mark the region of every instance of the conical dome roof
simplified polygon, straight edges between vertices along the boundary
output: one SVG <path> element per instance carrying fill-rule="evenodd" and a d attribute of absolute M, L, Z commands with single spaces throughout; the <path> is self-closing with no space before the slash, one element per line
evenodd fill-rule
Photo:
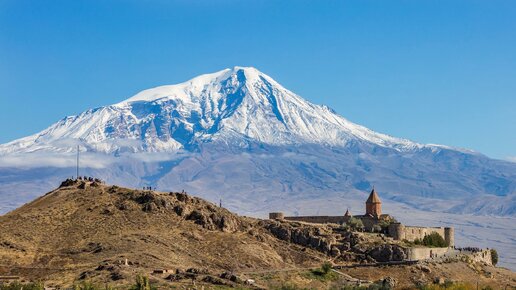
<path fill-rule="evenodd" d="M 373 188 L 366 202 L 367 203 L 381 203 L 381 200 L 380 200 L 378 195 L 375 190 L 374 187 Z"/>

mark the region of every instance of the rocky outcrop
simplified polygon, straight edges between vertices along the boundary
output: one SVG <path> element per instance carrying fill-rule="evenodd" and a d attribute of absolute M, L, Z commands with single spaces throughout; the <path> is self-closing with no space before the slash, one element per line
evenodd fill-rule
<path fill-rule="evenodd" d="M 72 186 L 77 184 L 77 180 L 71 179 L 67 179 L 65 180 L 60 184 L 59 188 L 65 187 Z"/>
<path fill-rule="evenodd" d="M 152 191 L 135 191 L 128 193 L 129 199 L 140 205 L 143 211 L 151 213 L 154 212 L 168 213 L 173 213 L 185 219 L 193 222 L 209 230 L 221 230 L 227 232 L 232 232 L 244 229 L 248 227 L 243 221 L 230 212 L 222 208 L 214 206 L 213 204 L 203 201 L 198 198 L 189 196 L 186 192 L 172 192 L 165 194 Z"/>
<path fill-rule="evenodd" d="M 378 283 L 385 289 L 394 289 L 396 287 L 397 283 L 396 279 L 395 279 L 391 277 L 387 277 L 380 281 L 382 283 Z"/>
<path fill-rule="evenodd" d="M 281 240 L 294 243 L 303 246 L 312 248 L 322 252 L 330 254 L 332 250 L 332 244 L 336 243 L 335 238 L 328 232 L 324 232 L 323 229 L 297 223 L 274 221 L 264 221 L 264 226 L 272 235 Z"/>
<path fill-rule="evenodd" d="M 317 226 L 303 223 L 288 221 L 268 220 L 262 222 L 263 227 L 269 231 L 273 236 L 279 239 L 306 247 L 311 248 L 324 253 L 334 258 L 336 262 L 362 262 L 369 263 L 380 262 L 401 261 L 405 260 L 407 256 L 403 248 L 397 245 L 383 244 L 382 245 L 372 244 L 365 235 L 347 231 L 343 231 L 341 228 L 329 225 Z"/>
<path fill-rule="evenodd" d="M 395 245 L 384 244 L 371 249 L 366 254 L 375 260 L 375 261 L 380 262 L 402 261 L 406 259 L 407 255 L 402 247 Z"/>

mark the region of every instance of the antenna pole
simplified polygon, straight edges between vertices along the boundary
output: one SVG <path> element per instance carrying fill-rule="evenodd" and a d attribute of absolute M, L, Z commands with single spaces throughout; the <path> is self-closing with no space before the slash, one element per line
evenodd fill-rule
<path fill-rule="evenodd" d="M 77 180 L 79 177 L 79 145 L 77 145 L 77 157 L 76 168 Z"/>

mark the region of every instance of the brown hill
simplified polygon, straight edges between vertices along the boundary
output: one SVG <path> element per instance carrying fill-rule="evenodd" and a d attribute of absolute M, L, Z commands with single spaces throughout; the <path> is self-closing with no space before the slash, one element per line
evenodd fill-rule
<path fill-rule="evenodd" d="M 81 280 L 87 280 L 115 284 L 128 284 L 139 272 L 148 275 L 157 269 L 181 270 L 178 275 L 167 273 L 153 276 L 156 283 L 164 284 L 195 275 L 207 283 L 233 285 L 240 280 L 231 275 L 219 275 L 225 271 L 260 280 L 260 274 L 288 269 L 304 269 L 320 265 L 324 261 L 331 260 L 336 263 L 359 263 L 379 261 L 383 259 L 399 260 L 403 258 L 403 248 L 393 242 L 374 236 L 347 232 L 336 226 L 326 225 L 313 225 L 265 220 L 237 216 L 225 209 L 185 193 L 172 193 L 136 190 L 104 185 L 97 182 L 69 181 L 59 188 L 5 215 L 0 217 L 0 275 L 16 275 L 28 280 L 42 280 L 55 285 L 70 285 Z M 386 277 L 386 270 L 373 272 L 363 269 L 350 269 L 354 276 L 373 281 Z M 515 280 L 512 272 L 497 272 L 498 278 L 503 277 L 504 284 Z M 413 283 L 409 276 L 405 278 L 392 269 L 400 285 Z M 461 277 L 462 273 L 450 273 L 450 278 Z M 344 275 L 341 282 L 338 278 L 334 283 L 340 283 L 349 278 Z M 411 266 L 396 266 L 407 271 Z M 311 285 L 317 289 L 324 284 Z M 426 274 L 429 281 L 435 278 Z M 261 284 L 268 283 L 266 278 Z M 278 279 L 287 279 L 280 275 Z"/>
<path fill-rule="evenodd" d="M 258 220 L 237 216 L 204 200 L 190 196 L 185 193 L 169 193 L 133 190 L 113 186 L 109 187 L 94 182 L 81 189 L 73 183 L 53 191 L 20 208 L 0 217 L 0 227 L 2 234 L 0 241 L 0 264 L 20 266 L 14 272 L 31 277 L 68 283 L 75 281 L 82 274 L 103 265 L 116 265 L 126 260 L 135 271 L 148 272 L 154 269 L 170 269 L 205 268 L 211 271 L 275 268 L 310 265 L 321 262 L 324 254 L 313 251 L 301 251 L 301 248 L 276 239 L 257 226 Z M 124 278 L 123 270 L 114 274 Z"/>

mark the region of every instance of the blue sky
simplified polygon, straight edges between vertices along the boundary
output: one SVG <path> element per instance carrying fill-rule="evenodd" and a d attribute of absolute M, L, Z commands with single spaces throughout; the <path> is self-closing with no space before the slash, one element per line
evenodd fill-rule
<path fill-rule="evenodd" d="M 131 96 L 140 90 L 160 85 L 178 83 L 200 74 L 235 66 L 254 66 L 272 77 L 294 92 L 315 103 L 328 105 L 350 120 L 380 132 L 425 143 L 435 143 L 474 149 L 494 158 L 516 157 L 516 1 L 185 1 L 79 1 L 48 1 L 0 0 L 0 143 L 38 132 L 64 116 L 76 114 L 89 108 L 115 103 Z"/>

